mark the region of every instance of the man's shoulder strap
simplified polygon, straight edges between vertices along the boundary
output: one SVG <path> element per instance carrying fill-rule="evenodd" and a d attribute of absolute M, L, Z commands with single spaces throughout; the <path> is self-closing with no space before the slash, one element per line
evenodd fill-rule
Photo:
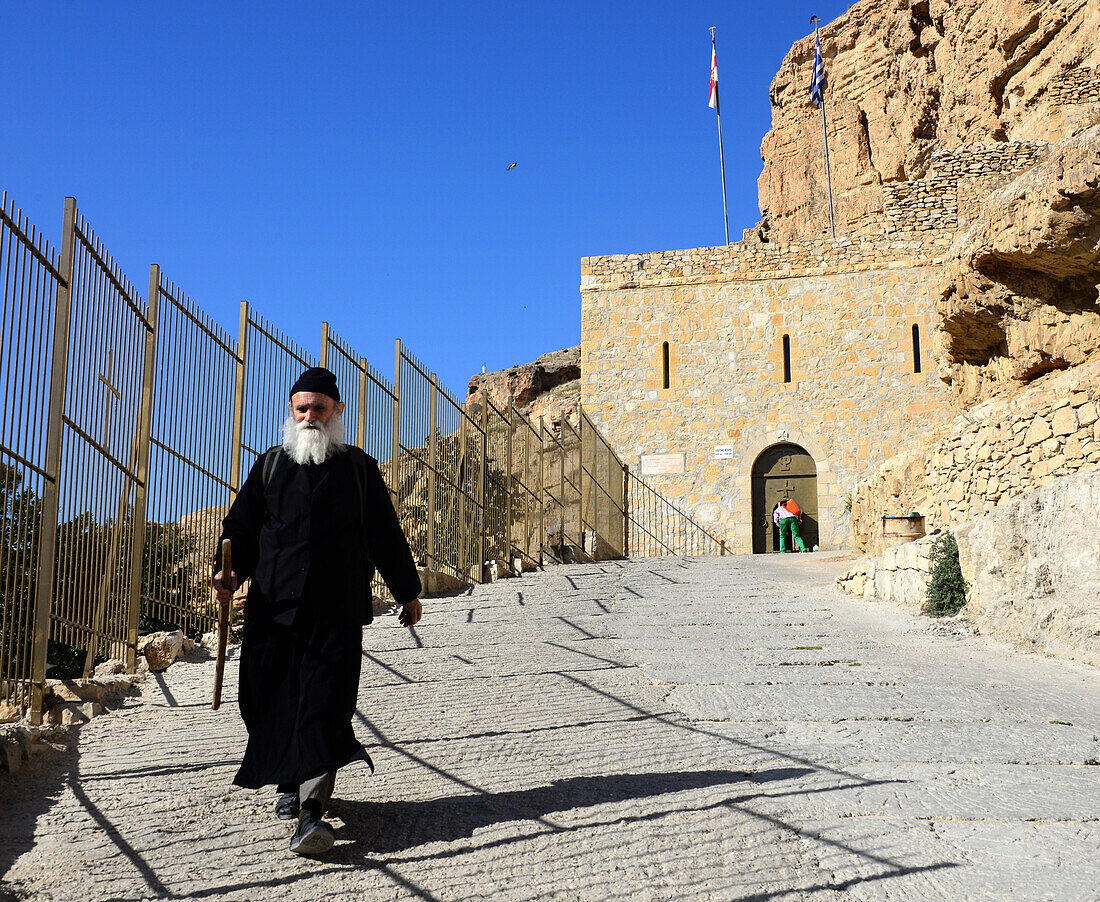
<path fill-rule="evenodd" d="M 269 449 L 265 452 L 262 472 L 264 488 L 268 486 L 283 455 L 283 450 L 280 446 L 276 446 Z"/>

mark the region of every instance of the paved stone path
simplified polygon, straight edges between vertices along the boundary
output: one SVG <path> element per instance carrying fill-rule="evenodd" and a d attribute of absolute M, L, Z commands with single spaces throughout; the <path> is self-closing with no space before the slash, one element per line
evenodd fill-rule
<path fill-rule="evenodd" d="M 84 727 L 74 749 L 37 759 L 16 780 L 0 780 L 0 899 L 466 900 L 1100 899 L 1100 676 L 1096 670 L 989 646 L 904 612 L 838 595 L 830 585 L 843 562 L 793 556 L 658 559 L 566 566 L 427 602 L 426 619 L 412 632 L 387 616 L 366 631 L 357 729 L 376 760 L 378 775 L 350 768 L 336 786 L 336 846 L 324 861 L 310 861 L 288 853 L 291 824 L 274 819 L 272 791 L 242 791 L 229 784 L 244 746 L 232 662 L 226 706 L 209 711 L 212 663 L 181 663 L 147 682 L 140 698 Z"/>

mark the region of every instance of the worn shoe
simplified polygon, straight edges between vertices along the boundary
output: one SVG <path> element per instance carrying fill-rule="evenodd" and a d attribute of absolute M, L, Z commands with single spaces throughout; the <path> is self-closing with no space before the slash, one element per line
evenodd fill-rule
<path fill-rule="evenodd" d="M 334 831 L 330 824 L 323 821 L 319 815 L 308 809 L 304 809 L 300 812 L 298 827 L 290 843 L 290 850 L 299 855 L 312 857 L 321 855 L 328 851 L 334 845 Z"/>
<path fill-rule="evenodd" d="M 299 794 L 296 792 L 282 793 L 275 802 L 275 813 L 278 818 L 288 820 L 298 817 L 299 811 Z"/>

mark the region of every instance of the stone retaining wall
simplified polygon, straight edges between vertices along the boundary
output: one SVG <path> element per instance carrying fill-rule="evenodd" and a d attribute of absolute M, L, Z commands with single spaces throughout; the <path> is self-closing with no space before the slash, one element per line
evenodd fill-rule
<path fill-rule="evenodd" d="M 895 602 L 917 610 L 923 609 L 931 571 L 930 548 L 938 536 L 927 536 L 922 539 L 886 549 L 881 558 L 862 561 L 837 580 L 838 585 L 847 593 L 861 596 L 867 599 Z"/>
<path fill-rule="evenodd" d="M 929 529 L 957 524 L 989 512 L 993 508 L 1064 475 L 1100 468 L 1100 356 L 1071 370 L 1047 374 L 1014 398 L 992 398 L 959 416 L 931 442 L 886 461 L 872 479 L 859 485 L 853 495 L 853 541 L 858 550 L 877 554 L 882 550 L 881 517 L 916 510 L 925 515 Z"/>
<path fill-rule="evenodd" d="M 883 185 L 884 197 L 885 230 L 887 234 L 918 232 L 955 231 L 974 221 L 981 212 L 983 199 L 993 190 L 1045 159 L 1049 153 L 1049 145 L 1039 142 L 1007 142 L 991 146 L 967 148 L 952 151 L 940 150 L 931 155 L 927 177 Z"/>
<path fill-rule="evenodd" d="M 1070 68 L 1052 79 L 1048 91 L 1049 100 L 1051 105 L 1085 104 L 1094 103 L 1100 104 L 1100 68 L 1082 68 Z"/>

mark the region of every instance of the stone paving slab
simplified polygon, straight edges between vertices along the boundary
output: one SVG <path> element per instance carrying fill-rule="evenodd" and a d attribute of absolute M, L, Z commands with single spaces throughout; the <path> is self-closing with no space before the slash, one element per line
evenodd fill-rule
<path fill-rule="evenodd" d="M 366 631 L 357 730 L 379 767 L 373 778 L 363 766 L 340 773 L 332 817 L 338 844 L 324 861 L 303 860 L 287 851 L 292 826 L 273 817 L 273 791 L 245 791 L 230 785 L 245 739 L 235 707 L 235 658 L 231 659 L 222 711 L 210 712 L 211 663 L 180 663 L 145 684 L 141 697 L 83 727 L 70 751 L 32 762 L 15 782 L 0 782 L 0 899 L 263 899 L 586 900 L 1092 899 L 1100 882 L 1100 681 L 1095 670 L 983 644 L 901 611 L 838 595 L 830 580 L 846 564 L 810 555 L 644 560 L 566 566 L 427 602 L 424 623 L 408 631 L 386 616 Z"/>
<path fill-rule="evenodd" d="M 709 729 L 719 733 L 728 732 L 761 744 L 778 736 L 776 743 L 789 752 L 810 756 L 824 764 L 853 761 L 852 749 L 857 749 L 860 762 L 893 762 L 963 764 L 971 763 L 1084 765 L 1098 752 L 1095 734 L 1082 727 L 1005 721 L 983 722 L 938 721 L 938 736 L 935 744 L 920 741 L 934 725 L 931 721 L 902 722 L 889 720 L 820 722 L 774 720 L 763 724 L 712 724 Z"/>

